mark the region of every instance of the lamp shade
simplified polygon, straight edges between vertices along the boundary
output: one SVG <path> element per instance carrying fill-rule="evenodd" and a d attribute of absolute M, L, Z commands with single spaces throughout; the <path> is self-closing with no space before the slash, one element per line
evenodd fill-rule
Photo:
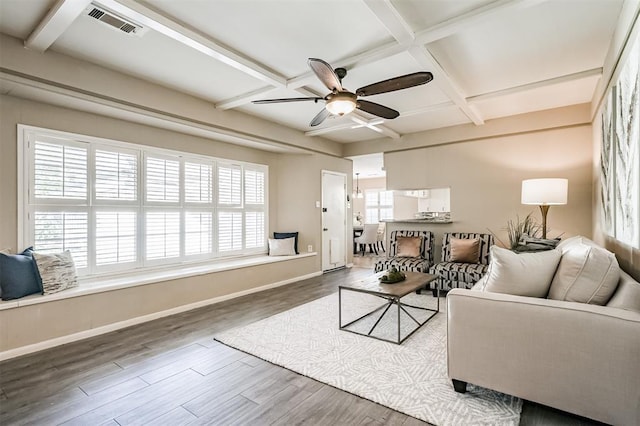
<path fill-rule="evenodd" d="M 521 203 L 529 205 L 562 205 L 567 204 L 568 184 L 568 180 L 561 178 L 545 178 L 541 179 L 531 179 L 522 181 Z"/>

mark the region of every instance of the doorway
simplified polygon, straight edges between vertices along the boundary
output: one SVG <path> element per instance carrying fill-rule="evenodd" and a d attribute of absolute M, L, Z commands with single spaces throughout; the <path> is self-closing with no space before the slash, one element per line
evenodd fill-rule
<path fill-rule="evenodd" d="M 347 206 L 346 195 L 347 179 L 346 174 L 329 171 L 322 171 L 322 268 L 323 272 L 347 266 L 346 265 L 347 227 Z"/>

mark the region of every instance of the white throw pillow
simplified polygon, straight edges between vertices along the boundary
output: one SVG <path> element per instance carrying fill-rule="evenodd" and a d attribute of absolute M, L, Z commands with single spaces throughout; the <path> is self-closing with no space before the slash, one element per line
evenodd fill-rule
<path fill-rule="evenodd" d="M 37 266 L 38 274 L 42 282 L 42 294 L 51 294 L 55 293 L 78 286 L 75 265 L 70 251 L 65 251 L 60 253 L 43 253 L 33 252 L 33 256 Z"/>
<path fill-rule="evenodd" d="M 291 238 L 279 239 L 268 239 L 269 251 L 269 256 L 286 256 L 295 255 L 295 238 Z"/>
<path fill-rule="evenodd" d="M 491 249 L 491 259 L 484 287 L 484 291 L 532 297 L 546 297 L 561 256 L 560 250 L 552 250 L 519 254 L 494 245 Z"/>
<path fill-rule="evenodd" d="M 563 247 L 563 253 L 558 268 L 551 285 L 548 298 L 551 299 L 602 305 L 606 304 L 616 290 L 620 276 L 620 269 L 614 254 L 605 249 L 591 244 L 587 241 L 582 240 Z"/>

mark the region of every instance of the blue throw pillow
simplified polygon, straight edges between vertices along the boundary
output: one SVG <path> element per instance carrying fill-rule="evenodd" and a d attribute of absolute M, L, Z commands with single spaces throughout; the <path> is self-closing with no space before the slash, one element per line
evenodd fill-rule
<path fill-rule="evenodd" d="M 295 238 L 294 245 L 294 249 L 296 254 L 299 254 L 298 247 L 298 232 L 274 232 L 274 239 L 278 239 Z"/>
<path fill-rule="evenodd" d="M 37 278 L 36 267 L 32 255 L 32 249 L 28 248 L 23 253 L 14 255 L 0 254 L 0 280 L 1 296 L 2 300 L 8 300 L 17 299 L 31 294 L 42 293 L 42 289 Z"/>

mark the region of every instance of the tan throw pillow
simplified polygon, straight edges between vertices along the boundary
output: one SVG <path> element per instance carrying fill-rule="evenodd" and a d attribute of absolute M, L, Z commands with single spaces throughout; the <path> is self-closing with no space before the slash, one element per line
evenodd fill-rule
<path fill-rule="evenodd" d="M 480 242 L 479 238 L 471 239 L 460 239 L 453 237 L 450 240 L 450 262 L 469 263 L 479 263 L 480 251 Z"/>
<path fill-rule="evenodd" d="M 519 254 L 497 246 L 491 246 L 491 259 L 483 291 L 531 297 L 546 297 L 561 256 L 560 251 L 555 249 L 546 251 Z"/>
<path fill-rule="evenodd" d="M 420 249 L 422 241 L 422 237 L 396 237 L 397 245 L 397 250 L 396 257 L 420 257 Z"/>
<path fill-rule="evenodd" d="M 550 287 L 548 298 L 552 299 L 600 305 L 605 305 L 610 299 L 617 287 L 620 276 L 620 269 L 614 254 L 602 248 L 580 240 L 570 245 L 564 246 L 561 260 Z"/>

